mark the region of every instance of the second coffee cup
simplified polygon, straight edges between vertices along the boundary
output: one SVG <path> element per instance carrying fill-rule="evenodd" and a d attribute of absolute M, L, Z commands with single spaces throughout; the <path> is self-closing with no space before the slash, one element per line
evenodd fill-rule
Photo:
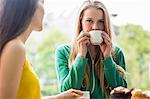
<path fill-rule="evenodd" d="M 93 30 L 89 32 L 90 36 L 91 43 L 94 45 L 98 45 L 102 43 L 103 40 L 101 35 L 102 31 L 100 30 Z"/>
<path fill-rule="evenodd" d="M 85 98 L 86 99 L 90 99 L 90 92 L 88 91 L 83 91 L 83 95 Z"/>

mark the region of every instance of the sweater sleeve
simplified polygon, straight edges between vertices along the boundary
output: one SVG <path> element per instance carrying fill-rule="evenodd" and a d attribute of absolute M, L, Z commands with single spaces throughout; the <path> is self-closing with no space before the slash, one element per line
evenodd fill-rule
<path fill-rule="evenodd" d="M 84 78 L 84 74 L 87 61 L 86 58 L 80 57 L 82 56 L 77 56 L 76 58 L 70 67 L 69 69 L 68 58 L 70 58 L 66 56 L 69 56 L 68 50 L 63 46 L 58 48 L 57 49 L 55 53 L 55 63 L 56 67 L 57 77 L 58 78 L 61 92 L 64 91 L 65 91 L 71 88 L 78 89 L 80 89 Z"/>
<path fill-rule="evenodd" d="M 109 84 L 110 87 L 114 88 L 118 86 L 120 86 L 127 87 L 127 83 L 125 79 L 122 77 L 121 73 L 117 70 L 116 65 L 117 65 L 121 66 L 126 72 L 125 62 L 123 53 L 121 49 L 117 48 L 117 50 L 115 54 L 116 56 L 115 55 L 115 60 L 113 60 L 112 56 L 107 57 L 105 60 L 102 60 L 102 64 L 104 64 L 104 74 L 108 84 Z"/>

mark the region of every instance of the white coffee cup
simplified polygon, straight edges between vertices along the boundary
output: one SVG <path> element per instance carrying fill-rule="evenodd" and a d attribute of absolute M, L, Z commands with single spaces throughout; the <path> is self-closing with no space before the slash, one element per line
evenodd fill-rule
<path fill-rule="evenodd" d="M 103 40 L 101 36 L 102 31 L 100 30 L 93 30 L 89 32 L 90 36 L 91 43 L 94 45 L 98 45 L 102 43 Z"/>
<path fill-rule="evenodd" d="M 83 91 L 83 95 L 85 99 L 90 99 L 90 92 L 88 91 Z"/>

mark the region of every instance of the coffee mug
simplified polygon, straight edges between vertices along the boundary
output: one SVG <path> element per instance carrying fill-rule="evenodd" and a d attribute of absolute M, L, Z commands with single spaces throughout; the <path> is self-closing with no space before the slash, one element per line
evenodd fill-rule
<path fill-rule="evenodd" d="M 102 31 L 100 30 L 93 30 L 89 32 L 90 36 L 90 40 L 93 45 L 97 45 L 101 44 L 103 40 L 101 36 Z"/>
<path fill-rule="evenodd" d="M 90 92 L 88 91 L 83 91 L 83 95 L 85 99 L 90 99 Z"/>

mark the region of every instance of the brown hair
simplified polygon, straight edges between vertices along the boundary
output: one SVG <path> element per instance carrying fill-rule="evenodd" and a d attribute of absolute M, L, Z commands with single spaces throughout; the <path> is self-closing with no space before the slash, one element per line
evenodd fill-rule
<path fill-rule="evenodd" d="M 94 8 L 102 10 L 104 14 L 104 30 L 107 34 L 108 33 L 109 36 L 112 41 L 112 39 L 111 28 L 109 15 L 106 8 L 101 2 L 97 1 L 93 1 L 87 0 L 89 1 L 85 1 L 81 6 L 78 17 L 77 18 L 77 22 L 76 33 L 75 37 L 73 41 L 73 44 L 70 57 L 69 62 L 69 64 L 72 64 L 75 59 L 77 55 L 78 50 L 76 46 L 76 39 L 82 30 L 82 26 L 81 23 L 83 16 L 84 11 L 89 8 L 91 7 L 95 7 Z M 109 95 L 105 94 L 108 92 L 106 92 L 106 88 L 105 86 L 107 85 L 106 81 L 104 77 L 104 66 L 101 64 L 100 63 L 101 59 L 103 59 L 103 55 L 100 49 L 98 48 L 95 49 L 98 51 L 98 56 L 95 67 L 96 73 L 100 81 L 100 86 L 102 90 L 104 96 L 104 93 L 107 97 Z M 88 69 L 88 65 L 86 65 L 86 70 L 83 82 L 83 85 L 84 83 L 86 87 L 89 87 L 89 78 Z"/>
<path fill-rule="evenodd" d="M 0 3 L 0 56 L 1 54 L 3 49 L 6 44 L 7 43 L 11 40 L 17 37 L 23 33 L 28 27 L 32 19 L 32 17 L 34 14 L 37 7 L 37 4 L 38 0 L 1 0 Z"/>

